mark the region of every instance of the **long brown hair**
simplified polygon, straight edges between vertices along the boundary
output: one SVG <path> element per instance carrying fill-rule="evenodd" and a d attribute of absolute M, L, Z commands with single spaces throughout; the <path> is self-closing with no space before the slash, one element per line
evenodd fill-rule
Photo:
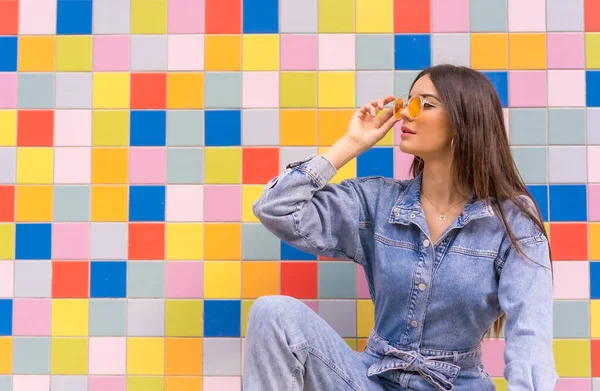
<path fill-rule="evenodd" d="M 486 200 L 500 216 L 512 243 L 517 251 L 524 255 L 506 219 L 503 202 L 509 200 L 514 202 L 520 210 L 528 216 L 547 238 L 546 232 L 539 208 L 534 201 L 534 211 L 531 204 L 523 200 L 522 195 L 533 200 L 519 173 L 512 156 L 506 131 L 500 99 L 492 83 L 484 74 L 466 67 L 443 64 L 427 68 L 418 74 L 413 84 L 423 76 L 428 75 L 436 89 L 448 115 L 454 133 L 453 146 L 454 150 L 453 165 L 455 183 L 472 191 L 476 199 Z M 424 161 L 416 156 L 411 164 L 411 175 L 415 177 L 424 169 Z M 493 334 L 499 336 L 505 321 L 504 314 L 493 323 Z"/>

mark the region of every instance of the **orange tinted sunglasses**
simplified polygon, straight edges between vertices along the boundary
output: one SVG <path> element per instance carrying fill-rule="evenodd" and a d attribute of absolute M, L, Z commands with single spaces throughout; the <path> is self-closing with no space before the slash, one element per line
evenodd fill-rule
<path fill-rule="evenodd" d="M 404 96 L 399 98 L 395 101 L 394 108 L 394 113 L 396 117 L 400 120 L 401 112 L 404 108 L 408 107 L 408 114 L 411 120 L 416 119 L 422 112 L 425 106 L 435 107 L 437 106 L 421 96 L 417 95 L 412 97 Z"/>

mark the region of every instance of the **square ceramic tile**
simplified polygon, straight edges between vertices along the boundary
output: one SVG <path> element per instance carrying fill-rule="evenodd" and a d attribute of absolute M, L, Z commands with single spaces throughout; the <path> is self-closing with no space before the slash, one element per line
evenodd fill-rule
<path fill-rule="evenodd" d="M 203 338 L 203 374 L 206 376 L 237 376 L 241 375 L 240 371 L 241 359 L 241 340 L 238 338 Z"/>
<path fill-rule="evenodd" d="M 92 73 L 58 73 L 56 77 L 56 108 L 73 109 L 83 109 L 92 107 Z"/>
<path fill-rule="evenodd" d="M 547 183 L 548 179 L 548 167 L 547 148 L 543 147 L 513 147 L 512 150 L 513 157 L 521 176 L 526 184 L 532 184 Z"/>
<path fill-rule="evenodd" d="M 264 146 L 279 145 L 279 110 L 275 109 L 244 109 L 242 112 L 242 145 L 247 146 Z"/>
<path fill-rule="evenodd" d="M 280 9 L 280 33 L 306 33 L 317 32 L 317 0 L 306 0 L 299 2 L 296 0 L 281 0 L 279 5 Z"/>
<path fill-rule="evenodd" d="M 502 32 L 507 31 L 507 0 L 490 0 L 483 2 L 479 0 L 470 0 L 469 18 L 470 22 L 470 28 L 471 32 Z"/>
<path fill-rule="evenodd" d="M 394 36 L 390 34 L 356 34 L 356 70 L 392 70 L 394 67 Z"/>
<path fill-rule="evenodd" d="M 242 104 L 242 100 L 241 96 L 242 92 L 242 73 L 238 72 L 205 72 L 205 108 L 239 108 Z"/>
<path fill-rule="evenodd" d="M 600 145 L 600 109 L 596 108 L 586 108 L 587 116 L 586 115 L 587 122 L 587 143 L 589 144 Z"/>
<path fill-rule="evenodd" d="M 584 31 L 584 0 L 572 0 L 568 2 L 564 2 L 559 0 L 546 0 L 547 24 L 547 31 Z"/>
<path fill-rule="evenodd" d="M 552 183 L 585 183 L 587 179 L 586 160 L 586 148 L 583 146 L 549 146 L 549 181 Z"/>
<path fill-rule="evenodd" d="M 280 240 L 274 234 L 269 231 L 261 224 L 249 223 L 242 225 L 242 259 L 247 260 L 275 260 L 280 258 Z"/>
<path fill-rule="evenodd" d="M 586 127 L 585 108 L 554 108 L 548 110 L 548 123 L 549 143 L 557 145 L 581 145 L 585 144 L 585 129 Z"/>
<path fill-rule="evenodd" d="M 356 107 L 360 107 L 375 99 L 379 99 L 389 95 L 393 95 L 394 77 L 394 73 L 391 71 L 360 71 L 356 73 Z"/>
<path fill-rule="evenodd" d="M 432 65 L 445 64 L 450 64 L 470 67 L 470 36 L 466 32 L 461 34 L 432 34 L 432 39 L 431 43 L 432 47 Z"/>
<path fill-rule="evenodd" d="M 167 68 L 167 36 L 161 35 L 131 35 L 131 71 L 165 71 Z"/>
<path fill-rule="evenodd" d="M 514 108 L 509 110 L 510 132 L 510 143 L 513 145 L 546 145 L 547 141 L 547 109 L 528 109 Z"/>
<path fill-rule="evenodd" d="M 319 300 L 319 314 L 341 337 L 352 337 L 356 336 L 357 330 L 357 313 L 356 302 L 353 300 Z"/>

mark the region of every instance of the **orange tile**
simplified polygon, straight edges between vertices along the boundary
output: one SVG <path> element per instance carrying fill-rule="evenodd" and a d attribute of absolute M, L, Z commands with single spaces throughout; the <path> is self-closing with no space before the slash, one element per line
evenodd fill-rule
<path fill-rule="evenodd" d="M 0 187 L 0 222 L 13 222 L 15 218 L 14 211 L 15 213 L 15 187 L 12 185 L 4 185 Z"/>
<path fill-rule="evenodd" d="M 129 223 L 129 236 L 128 259 L 133 260 L 160 260 L 165 259 L 165 228 L 163 223 Z"/>
<path fill-rule="evenodd" d="M 100 186 L 96 185 L 92 186 L 91 197 L 91 220 L 95 222 L 114 222 L 119 221 L 121 222 L 128 221 L 128 197 L 129 187 L 124 185 L 102 185 Z"/>
<path fill-rule="evenodd" d="M 37 147 L 42 146 L 53 147 L 54 114 L 54 110 L 21 110 L 17 113 L 18 117 L 17 146 L 26 146 Z"/>
<path fill-rule="evenodd" d="M 194 375 L 198 376 L 202 375 L 202 338 L 166 338 L 166 366 L 165 371 L 167 375 Z"/>
<path fill-rule="evenodd" d="M 570 223 L 566 224 L 552 223 L 550 225 L 550 241 L 553 260 L 588 260 L 587 230 L 587 223 Z"/>
<path fill-rule="evenodd" d="M 128 184 L 128 165 L 129 161 L 128 148 L 92 148 L 92 183 L 97 184 Z"/>
<path fill-rule="evenodd" d="M 205 30 L 206 34 L 240 34 L 242 22 L 241 21 L 242 13 L 241 0 L 206 0 L 205 9 L 205 19 L 206 23 Z"/>
<path fill-rule="evenodd" d="M 131 73 L 131 100 L 130 105 L 132 109 L 162 109 L 166 108 L 167 94 L 167 77 L 165 73 Z"/>
<path fill-rule="evenodd" d="M 204 259 L 209 261 L 212 260 L 241 260 L 241 224 L 237 223 L 209 223 L 204 225 L 205 234 L 204 243 Z"/>
<path fill-rule="evenodd" d="M 279 293 L 279 262 L 260 262 L 252 261 L 250 262 L 242 262 L 242 298 L 257 298 L 266 295 L 275 295 Z"/>
<path fill-rule="evenodd" d="M 0 339 L 0 375 L 12 374 L 12 366 L 13 346 L 13 342 L 12 337 L 4 337 Z"/>
<path fill-rule="evenodd" d="M 89 298 L 89 262 L 83 261 L 52 261 L 52 298 Z"/>
<path fill-rule="evenodd" d="M 394 0 L 394 33 L 425 33 L 430 32 L 430 1 L 416 0 Z"/>
<path fill-rule="evenodd" d="M 18 1 L 12 1 L 0 1 L 0 35 L 18 35 L 18 21 L 19 17 L 18 13 L 19 5 Z"/>
<path fill-rule="evenodd" d="M 584 7 L 584 19 L 585 31 L 590 32 L 600 32 L 600 0 L 585 0 Z"/>
<path fill-rule="evenodd" d="M 355 110 L 319 110 L 318 115 L 318 146 L 331 146 L 346 133 L 349 121 Z"/>
<path fill-rule="evenodd" d="M 280 146 L 315 146 L 317 139 L 317 114 L 316 110 L 280 110 Z"/>
<path fill-rule="evenodd" d="M 275 147 L 276 148 L 244 148 L 242 154 L 243 158 L 242 169 L 242 184 L 265 184 L 279 173 L 279 148 Z"/>
<path fill-rule="evenodd" d="M 178 376 L 176 377 L 166 377 L 165 386 L 165 391 L 202 391 L 202 377 L 182 377 Z"/>

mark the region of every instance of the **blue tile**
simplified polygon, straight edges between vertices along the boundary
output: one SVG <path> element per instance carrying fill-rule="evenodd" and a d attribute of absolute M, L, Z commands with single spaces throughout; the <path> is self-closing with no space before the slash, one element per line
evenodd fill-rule
<path fill-rule="evenodd" d="M 587 204 L 586 185 L 550 185 L 550 221 L 561 222 L 583 222 L 587 221 Z"/>
<path fill-rule="evenodd" d="M 544 221 L 548 221 L 549 208 L 548 207 L 548 185 L 529 185 L 527 187 L 538 206 L 541 212 Z"/>
<path fill-rule="evenodd" d="M 205 146 L 241 146 L 241 110 L 210 110 L 205 112 Z"/>
<path fill-rule="evenodd" d="M 600 107 L 600 71 L 596 70 L 592 71 L 586 71 L 586 97 L 587 95 L 586 105 L 589 107 Z"/>
<path fill-rule="evenodd" d="M 238 300 L 205 300 L 204 305 L 204 337 L 240 337 L 241 333 L 241 302 Z"/>
<path fill-rule="evenodd" d="M 481 72 L 487 76 L 494 86 L 499 96 L 501 103 L 504 108 L 508 107 L 508 72 L 504 71 L 499 71 L 495 72 Z"/>
<path fill-rule="evenodd" d="M 91 267 L 90 290 L 90 298 L 126 298 L 126 262 L 122 261 L 105 261 L 97 262 L 91 261 Z"/>
<path fill-rule="evenodd" d="M 92 0 L 79 0 L 75 1 L 71 0 L 58 0 L 57 9 L 57 34 L 62 35 L 70 35 L 79 34 L 81 35 L 92 34 Z"/>
<path fill-rule="evenodd" d="M 152 186 L 140 185 L 138 186 L 130 186 L 129 197 L 129 221 L 165 221 L 165 186 Z"/>
<path fill-rule="evenodd" d="M 244 0 L 243 5 L 243 34 L 254 33 L 273 33 L 275 34 L 279 32 L 279 15 L 278 0 Z"/>
<path fill-rule="evenodd" d="M 430 35 L 415 35 L 404 34 L 400 35 L 395 35 L 394 46 L 395 70 L 421 70 L 430 66 L 431 64 L 431 40 Z"/>
<path fill-rule="evenodd" d="M 590 299 L 600 299 L 600 262 L 595 262 L 591 261 L 590 264 Z"/>
<path fill-rule="evenodd" d="M 18 45 L 18 38 L 13 36 L 8 36 L 4 37 L 0 37 L 0 72 L 17 72 Z"/>
<path fill-rule="evenodd" d="M 0 336 L 8 336 L 12 335 L 13 308 L 13 299 L 0 299 Z"/>
<path fill-rule="evenodd" d="M 393 178 L 394 159 L 393 152 L 393 148 L 388 148 L 376 147 L 368 150 L 357 157 L 357 177 L 372 176 L 383 176 L 389 178 Z"/>
<path fill-rule="evenodd" d="M 16 226 L 16 234 L 15 257 L 17 259 L 32 259 L 36 260 L 51 259 L 51 246 L 52 228 L 50 223 L 44 223 L 22 224 L 17 223 Z"/>
<path fill-rule="evenodd" d="M 280 256 L 280 260 L 317 260 L 317 256 L 300 250 L 294 247 L 283 241 L 281 241 Z"/>
<path fill-rule="evenodd" d="M 130 142 L 130 146 L 166 146 L 166 111 L 161 111 L 144 110 L 142 111 L 131 111 L 130 117 L 131 119 Z"/>

